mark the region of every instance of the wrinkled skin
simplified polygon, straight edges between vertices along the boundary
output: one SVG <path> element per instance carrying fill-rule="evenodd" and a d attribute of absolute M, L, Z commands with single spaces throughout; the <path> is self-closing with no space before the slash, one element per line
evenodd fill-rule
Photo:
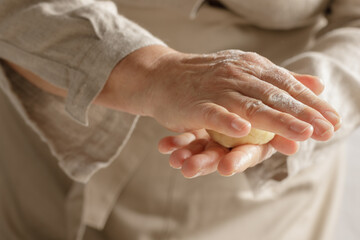
<path fill-rule="evenodd" d="M 232 149 L 228 149 L 211 140 L 205 129 L 198 130 L 184 133 L 177 136 L 171 136 L 163 138 L 159 143 L 159 151 L 164 154 L 171 154 L 169 160 L 170 166 L 176 169 L 181 169 L 182 174 L 188 178 L 192 178 L 212 173 L 217 171 L 224 176 L 231 176 L 237 173 L 245 171 L 247 168 L 252 167 L 271 157 L 277 151 L 286 155 L 291 155 L 297 152 L 299 146 L 297 142 L 285 138 L 278 135 L 276 135 L 274 139 L 268 143 L 263 145 L 244 145 L 236 147 Z M 321 93 L 324 88 L 318 79 L 307 76 L 303 78 L 299 75 L 294 74 L 298 80 L 311 89 L 317 95 Z M 336 129 L 340 126 L 338 123 Z"/>
<path fill-rule="evenodd" d="M 165 56 L 173 60 L 166 75 L 173 69 L 177 72 L 171 80 L 161 81 L 150 90 L 153 94 L 150 98 L 155 109 L 153 116 L 162 124 L 172 130 L 181 132 L 196 129 L 200 129 L 183 134 L 176 137 L 166 137 L 159 142 L 159 151 L 165 153 L 172 152 L 169 162 L 172 167 L 180 169 L 185 177 L 194 177 L 208 174 L 216 171 L 225 176 L 229 176 L 253 166 L 265 160 L 277 151 L 289 155 L 294 154 L 298 149 L 298 141 L 303 141 L 311 137 L 316 140 L 324 141 L 330 139 L 334 131 L 340 127 L 340 119 L 335 110 L 324 101 L 315 95 L 320 94 L 324 87 L 319 79 L 315 77 L 292 73 L 273 64 L 268 60 L 256 54 L 230 50 L 208 55 L 189 55 L 184 58 L 178 59 L 171 55 Z M 246 135 L 249 129 L 247 124 L 244 120 L 248 121 L 252 126 L 273 132 L 278 135 L 269 143 L 262 145 L 243 145 L 230 150 L 223 147 L 212 141 L 203 128 L 216 129 L 220 132 L 232 136 Z M 155 105 L 164 102 L 176 107 L 171 111 L 167 111 L 165 104 Z M 241 127 L 234 129 L 232 122 L 236 120 Z M 161 65 L 158 69 L 161 77 Z M 165 100 L 159 102 L 156 98 Z"/>
<path fill-rule="evenodd" d="M 328 140 L 332 136 L 334 129 L 340 121 L 336 112 L 330 105 L 318 97 L 298 80 L 311 77 L 301 75 L 297 78 L 288 71 L 273 64 L 268 60 L 254 53 L 245 53 L 240 51 L 232 50 L 206 55 L 188 55 L 175 53 L 166 55 L 158 62 L 156 67 L 149 77 L 150 84 L 146 96 L 147 101 L 144 105 L 149 111 L 144 113 L 153 117 L 161 124 L 171 130 L 179 132 L 204 128 L 212 129 L 230 136 L 238 137 L 248 134 L 250 127 L 250 122 L 253 127 L 273 132 L 279 135 L 295 141 L 302 141 L 311 137 L 317 140 Z"/>

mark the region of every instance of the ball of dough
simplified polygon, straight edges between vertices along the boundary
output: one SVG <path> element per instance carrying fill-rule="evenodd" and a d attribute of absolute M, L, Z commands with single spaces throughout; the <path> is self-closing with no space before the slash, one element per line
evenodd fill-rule
<path fill-rule="evenodd" d="M 270 132 L 258 129 L 252 128 L 249 134 L 246 136 L 240 138 L 236 138 L 225 135 L 212 130 L 210 130 L 206 129 L 212 139 L 216 142 L 225 147 L 230 148 L 245 144 L 259 144 L 259 145 L 267 143 L 273 139 L 275 135 L 275 134 Z"/>

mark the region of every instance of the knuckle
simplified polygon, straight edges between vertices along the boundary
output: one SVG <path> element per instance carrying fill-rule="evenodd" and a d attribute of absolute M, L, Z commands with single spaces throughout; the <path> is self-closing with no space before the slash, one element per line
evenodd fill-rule
<path fill-rule="evenodd" d="M 277 88 L 272 86 L 271 86 L 269 87 L 268 88 L 264 90 L 263 95 L 267 98 L 265 99 L 269 102 L 271 102 L 274 100 L 272 99 L 280 98 L 280 95 L 284 94 Z"/>
<path fill-rule="evenodd" d="M 215 118 L 219 115 L 219 111 L 216 107 L 212 107 L 213 106 L 209 107 L 205 107 L 203 110 L 203 117 L 205 121 L 209 123 L 213 122 Z"/>
<path fill-rule="evenodd" d="M 253 119 L 256 114 L 264 109 L 264 105 L 262 101 L 258 100 L 249 100 L 251 101 L 247 101 L 244 105 L 246 118 L 250 120 Z"/>
<path fill-rule="evenodd" d="M 295 99 L 285 91 L 281 91 L 268 95 L 268 97 L 267 102 L 273 107 L 281 111 L 285 111 L 290 112 L 294 114 L 300 114 L 302 113 L 304 109 L 304 105 L 300 102 Z"/>
<path fill-rule="evenodd" d="M 242 55 L 245 60 L 252 62 L 254 62 L 261 65 L 269 65 L 267 64 L 272 63 L 268 59 L 262 56 L 255 52 L 247 52 Z"/>
<path fill-rule="evenodd" d="M 276 65 L 274 65 L 274 71 L 276 71 L 276 73 L 285 77 L 292 78 L 293 78 L 291 74 L 290 75 L 289 71 L 282 67 L 280 67 Z"/>
<path fill-rule="evenodd" d="M 224 76 L 227 77 L 236 75 L 237 71 L 236 68 L 233 63 L 229 60 L 224 60 L 217 63 L 216 62 L 215 67 L 216 75 L 220 76 Z"/>
<path fill-rule="evenodd" d="M 254 52 L 247 52 L 242 55 L 244 59 L 250 61 L 254 61 L 259 60 L 260 56 L 260 55 Z"/>
<path fill-rule="evenodd" d="M 265 79 L 273 81 L 277 83 L 284 84 L 288 81 L 289 77 L 291 78 L 291 76 L 287 73 L 285 69 L 282 68 L 275 65 L 268 65 L 266 71 L 263 72 L 263 76 Z"/>
<path fill-rule="evenodd" d="M 293 118 L 293 117 L 288 114 L 283 112 L 279 112 L 275 117 L 274 120 L 279 122 L 280 123 L 284 126 L 289 125 L 289 124 Z"/>
<path fill-rule="evenodd" d="M 221 56 L 234 57 L 240 56 L 244 54 L 244 52 L 240 50 L 236 49 L 227 49 L 229 50 L 224 50 L 217 52 L 217 55 Z"/>
<path fill-rule="evenodd" d="M 270 90 L 267 90 L 266 93 L 266 100 L 270 105 L 278 107 L 282 107 L 282 105 L 286 105 L 286 104 L 288 101 L 289 100 L 287 94 L 282 93 L 282 92 Z"/>
<path fill-rule="evenodd" d="M 266 97 L 266 102 L 273 107 L 277 108 L 278 109 L 283 109 L 287 107 L 288 105 L 292 100 L 290 95 L 286 92 L 282 90 L 272 87 L 264 92 L 264 93 Z"/>
<path fill-rule="evenodd" d="M 294 84 L 290 86 L 290 90 L 288 91 L 291 91 L 294 98 L 299 98 L 303 96 L 307 96 L 311 94 L 311 93 L 310 89 L 309 89 L 301 84 L 297 83 L 298 84 Z"/>

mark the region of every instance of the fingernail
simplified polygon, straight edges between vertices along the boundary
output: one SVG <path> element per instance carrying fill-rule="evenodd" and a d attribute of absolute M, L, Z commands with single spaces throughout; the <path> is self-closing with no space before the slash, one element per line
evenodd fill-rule
<path fill-rule="evenodd" d="M 182 165 L 183 164 L 180 164 L 178 160 L 175 159 L 175 160 L 170 161 L 169 164 L 172 168 L 177 169 L 181 169 Z M 177 167 L 178 166 L 180 167 Z"/>
<path fill-rule="evenodd" d="M 173 169 L 181 169 L 181 165 L 180 167 L 177 167 L 170 165 Z"/>
<path fill-rule="evenodd" d="M 173 152 L 175 152 L 173 151 L 177 149 L 175 148 L 170 148 L 168 151 L 164 152 L 160 152 L 160 153 L 165 155 L 170 154 Z"/>
<path fill-rule="evenodd" d="M 324 86 L 325 86 L 325 83 L 323 79 L 319 77 L 316 77 L 320 83 Z"/>
<path fill-rule="evenodd" d="M 173 160 L 173 164 L 170 162 L 169 162 L 171 167 L 175 169 L 181 169 L 182 168 L 182 164 L 178 163 L 180 162 L 176 160 Z"/>
<path fill-rule="evenodd" d="M 335 113 L 330 111 L 325 111 L 327 112 L 324 112 L 323 116 L 335 126 L 339 125 L 340 123 L 341 125 L 341 120 L 340 116 Z"/>
<path fill-rule="evenodd" d="M 316 135 L 320 136 L 324 136 L 327 132 L 332 131 L 333 131 L 333 126 L 331 124 L 324 120 L 320 119 L 315 119 L 313 122 L 314 130 Z"/>
<path fill-rule="evenodd" d="M 295 132 L 299 134 L 301 134 L 308 130 L 309 128 L 313 128 L 312 127 L 310 124 L 303 122 L 298 122 L 298 121 L 295 123 L 290 125 L 290 129 Z"/>
<path fill-rule="evenodd" d="M 186 178 L 191 179 L 201 176 L 199 175 L 201 175 L 201 171 L 197 172 L 194 176 L 188 177 Z"/>
<path fill-rule="evenodd" d="M 196 139 L 195 135 L 191 134 L 184 136 L 180 137 L 180 136 L 174 138 L 173 140 L 173 144 L 177 146 L 184 146 L 188 144 Z"/>
<path fill-rule="evenodd" d="M 238 119 L 234 119 L 231 123 L 231 127 L 238 131 L 241 131 L 247 128 L 250 128 L 251 127 L 250 123 L 243 120 L 236 118 Z"/>

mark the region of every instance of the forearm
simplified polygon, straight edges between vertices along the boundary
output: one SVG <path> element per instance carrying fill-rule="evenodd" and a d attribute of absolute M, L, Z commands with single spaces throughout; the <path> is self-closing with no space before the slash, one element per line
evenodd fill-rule
<path fill-rule="evenodd" d="M 30 71 L 12 62 L 8 61 L 4 61 L 14 70 L 35 86 L 41 89 L 46 92 L 65 98 L 67 95 L 67 89 L 62 88 L 54 85 L 47 81 Z"/>

